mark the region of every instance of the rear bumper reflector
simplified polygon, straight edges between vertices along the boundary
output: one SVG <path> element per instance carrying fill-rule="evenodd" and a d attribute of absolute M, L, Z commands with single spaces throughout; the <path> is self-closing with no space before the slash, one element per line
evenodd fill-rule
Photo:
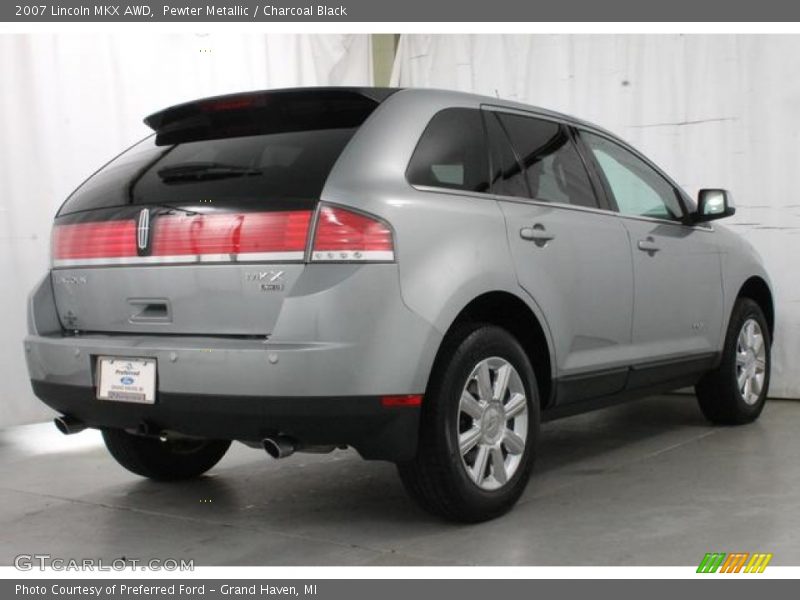
<path fill-rule="evenodd" d="M 419 394 L 420 395 L 399 395 L 381 396 L 381 403 L 383 407 L 416 407 L 422 404 L 423 395 Z"/>

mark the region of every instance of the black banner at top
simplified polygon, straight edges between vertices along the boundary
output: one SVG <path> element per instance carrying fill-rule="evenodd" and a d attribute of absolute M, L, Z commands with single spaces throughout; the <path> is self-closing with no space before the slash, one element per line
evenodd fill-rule
<path fill-rule="evenodd" d="M 568 0 L 428 0 L 349 0 L 329 1 L 285 0 L 226 0 L 205 2 L 201 0 L 148 0 L 126 3 L 115 0 L 11 0 L 0 3 L 0 22 L 310 22 L 774 22 L 800 21 L 800 4 L 784 0 L 762 0 L 755 2 L 740 0 Z"/>

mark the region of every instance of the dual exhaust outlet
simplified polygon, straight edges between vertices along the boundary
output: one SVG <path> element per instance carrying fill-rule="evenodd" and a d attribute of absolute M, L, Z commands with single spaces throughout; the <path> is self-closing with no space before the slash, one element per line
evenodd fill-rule
<path fill-rule="evenodd" d="M 274 437 L 267 437 L 262 440 L 261 445 L 268 455 L 275 459 L 285 458 L 292 455 L 298 449 L 295 440 L 286 436 L 279 435 Z M 57 429 L 64 435 L 70 435 L 78 433 L 86 429 L 86 424 L 82 421 L 68 415 L 62 415 L 54 419 L 54 423 Z M 147 427 L 140 428 L 143 432 L 147 432 L 151 428 Z"/>

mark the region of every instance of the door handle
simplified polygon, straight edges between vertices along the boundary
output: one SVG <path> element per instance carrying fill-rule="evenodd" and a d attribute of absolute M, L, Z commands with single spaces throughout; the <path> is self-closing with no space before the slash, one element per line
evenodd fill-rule
<path fill-rule="evenodd" d="M 543 247 L 551 240 L 555 239 L 556 236 L 546 231 L 545 227 L 542 224 L 538 223 L 530 227 L 523 227 L 520 231 L 520 237 L 525 240 L 534 242 L 539 247 Z"/>
<path fill-rule="evenodd" d="M 655 240 L 652 236 L 649 236 L 643 240 L 639 240 L 637 245 L 639 250 L 646 252 L 651 256 L 652 256 L 661 249 L 659 247 L 656 243 Z"/>

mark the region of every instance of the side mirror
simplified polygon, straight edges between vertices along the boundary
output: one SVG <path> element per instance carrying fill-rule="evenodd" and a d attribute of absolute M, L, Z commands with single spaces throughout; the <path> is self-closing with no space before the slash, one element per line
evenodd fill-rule
<path fill-rule="evenodd" d="M 698 194 L 697 211 L 693 217 L 693 222 L 706 222 L 731 216 L 735 214 L 735 208 L 731 194 L 727 190 L 721 189 L 701 189 Z"/>

